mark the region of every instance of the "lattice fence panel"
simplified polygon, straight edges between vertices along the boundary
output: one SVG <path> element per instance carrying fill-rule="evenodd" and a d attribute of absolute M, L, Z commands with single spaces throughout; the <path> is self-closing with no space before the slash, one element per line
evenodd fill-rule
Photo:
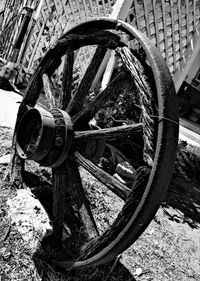
<path fill-rule="evenodd" d="M 185 52 L 191 44 L 191 39 L 195 33 L 199 31 L 200 19 L 200 0 L 130 0 L 132 3 L 131 9 L 127 13 L 126 21 L 143 32 L 156 44 L 167 63 L 173 76 L 177 68 L 181 69 Z M 67 30 L 73 26 L 89 18 L 99 16 L 108 16 L 112 10 L 116 0 L 44 0 L 43 6 L 36 22 L 32 21 L 33 28 L 32 33 L 28 42 L 26 51 L 20 58 L 18 62 L 23 65 L 23 71 L 19 74 L 24 76 L 24 72 L 29 75 L 33 72 L 41 59 L 50 47 L 54 45 L 58 38 Z M 4 4 L 4 16 L 3 21 L 4 29 L 0 36 L 0 53 L 1 57 L 8 59 L 11 54 L 15 37 L 18 32 L 20 24 L 20 16 L 19 12 L 23 1 L 17 0 L 6 0 Z M 81 64 L 83 70 L 88 65 L 92 53 L 91 48 L 82 48 L 77 56 L 77 63 Z M 38 0 L 33 1 L 39 3 Z"/>
<path fill-rule="evenodd" d="M 127 22 L 136 27 L 143 32 L 156 44 L 167 63 L 171 73 L 173 75 L 178 67 L 179 69 L 183 55 L 187 48 L 190 41 L 198 27 L 200 20 L 200 1 L 198 0 L 133 0 L 132 5 L 127 17 Z"/>
<path fill-rule="evenodd" d="M 0 2 L 0 54 L 1 58 L 6 59 L 8 60 L 12 52 L 14 43 L 18 33 L 22 18 L 22 7 L 23 1 L 21 0 L 8 0 L 4 1 Z"/>
<path fill-rule="evenodd" d="M 100 16 L 106 16 L 110 14 L 112 10 L 115 0 L 67 0 L 45 0 L 38 19 L 34 27 L 33 34 L 30 41 L 24 57 L 22 62 L 26 73 L 32 73 L 38 64 L 41 59 L 50 47 L 54 45 L 59 37 L 67 30 L 77 24 L 89 18 Z M 77 61 L 81 61 L 83 69 L 88 65 L 92 52 L 90 49 L 86 48 L 81 50 L 77 57 Z M 82 59 L 84 56 L 86 59 Z"/>

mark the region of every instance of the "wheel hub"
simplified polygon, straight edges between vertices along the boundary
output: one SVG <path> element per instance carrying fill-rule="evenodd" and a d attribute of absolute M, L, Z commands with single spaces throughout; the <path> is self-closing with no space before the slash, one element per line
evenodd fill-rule
<path fill-rule="evenodd" d="M 64 111 L 55 108 L 49 111 L 45 111 L 40 109 L 31 108 L 28 112 L 27 111 L 20 122 L 17 132 L 16 136 L 17 140 L 16 144 L 17 152 L 21 158 L 29 160 L 33 160 L 37 162 L 43 166 L 52 167 L 56 167 L 60 166 L 67 156 L 69 150 L 71 146 L 72 136 L 72 123 L 70 118 L 68 114 Z"/>

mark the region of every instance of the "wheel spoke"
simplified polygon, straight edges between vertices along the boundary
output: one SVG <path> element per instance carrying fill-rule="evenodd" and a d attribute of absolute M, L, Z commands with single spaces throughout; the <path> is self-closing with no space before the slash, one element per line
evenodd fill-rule
<path fill-rule="evenodd" d="M 124 206 L 122 210 L 118 215 L 116 219 L 113 224 L 115 226 L 111 229 L 107 229 L 103 234 L 99 240 L 89 242 L 85 248 L 81 255 L 81 259 L 84 258 L 91 256 L 93 253 L 97 253 L 102 246 L 102 244 L 106 243 L 110 243 L 110 241 L 113 241 L 113 237 L 119 235 L 123 228 L 124 229 L 127 225 L 128 221 L 130 220 L 133 215 L 135 209 L 136 209 L 144 191 L 146 186 L 147 185 L 150 173 L 150 169 L 145 166 L 141 166 L 137 171 L 137 174 L 135 182 L 133 187 L 129 194 L 129 195 L 126 200 L 126 204 Z M 125 243 L 125 239 L 124 242 L 122 239 L 122 243 Z"/>
<path fill-rule="evenodd" d="M 106 89 L 101 92 L 84 108 L 77 113 L 72 119 L 74 124 L 85 122 L 89 122 L 94 116 L 97 112 L 100 109 L 104 106 L 106 102 L 112 98 L 114 96 L 118 97 L 117 96 L 127 87 L 127 83 L 129 82 L 130 77 L 128 73 L 121 71 L 120 71 L 116 77 L 111 82 Z"/>
<path fill-rule="evenodd" d="M 147 78 L 144 67 L 141 63 L 134 55 L 128 47 L 124 47 L 122 48 L 118 48 L 117 47 L 116 52 L 121 59 L 124 67 L 129 71 L 130 71 L 131 75 L 134 76 L 134 80 L 135 84 L 140 91 L 146 93 L 147 96 L 151 91 L 149 83 L 147 82 Z M 149 66 L 144 62 L 142 63 L 145 64 L 146 68 L 151 71 Z M 153 86 L 153 82 L 155 81 L 151 81 L 152 85 L 150 86 Z"/>
<path fill-rule="evenodd" d="M 41 93 L 41 90 L 43 86 L 42 75 L 46 72 L 50 77 L 53 73 L 59 66 L 61 63 L 61 59 L 60 57 L 55 55 L 53 50 L 50 50 L 42 60 L 40 64 L 37 68 L 32 77 L 30 83 L 29 83 L 27 88 L 23 99 L 21 105 L 23 107 L 27 105 L 31 106 L 29 107 L 34 107 L 36 104 L 39 97 Z"/>
<path fill-rule="evenodd" d="M 72 202 L 76 202 L 77 204 L 81 209 L 81 213 L 83 221 L 84 222 L 86 223 L 86 227 L 88 231 L 89 236 L 96 236 L 96 235 L 98 231 L 96 226 L 95 221 L 92 215 L 92 213 L 90 209 L 89 204 L 85 195 L 79 171 L 78 166 L 74 159 L 68 159 L 66 166 L 67 174 L 69 178 L 68 180 L 69 186 L 68 191 L 71 197 L 72 201 Z"/>
<path fill-rule="evenodd" d="M 63 228 L 64 219 L 65 201 L 65 192 L 66 176 L 61 169 L 53 169 L 52 173 L 53 175 L 53 244 L 54 248 L 61 248 L 62 244 Z"/>
<path fill-rule="evenodd" d="M 53 86 L 51 81 L 48 75 L 44 73 L 42 76 L 43 83 L 44 87 L 45 96 L 47 100 L 47 105 L 48 109 L 52 109 L 52 108 L 56 107 L 56 102 L 53 91 Z"/>
<path fill-rule="evenodd" d="M 14 186 L 17 186 L 17 189 L 21 184 L 22 186 L 23 181 L 24 167 L 25 163 L 23 158 L 22 160 L 17 153 L 16 149 L 13 145 L 12 150 L 10 166 L 10 169 L 12 176 L 10 180 Z"/>
<path fill-rule="evenodd" d="M 144 159 L 147 164 L 152 167 L 154 157 L 155 145 L 154 136 L 155 122 L 152 117 L 155 115 L 155 109 L 157 112 L 156 106 L 156 102 L 152 103 L 155 97 L 156 89 L 152 71 L 148 64 L 144 60 L 142 63 L 139 60 L 127 46 L 122 48 L 116 48 L 116 52 L 120 57 L 125 68 L 130 72 L 132 77 L 133 77 L 134 83 L 140 96 L 140 101 L 142 109 L 142 121 L 144 125 L 144 139 L 146 140 L 144 143 Z"/>
<path fill-rule="evenodd" d="M 64 67 L 63 71 L 62 84 L 62 94 L 60 102 L 61 106 L 61 109 L 65 110 L 71 98 L 72 83 L 73 75 L 73 68 L 74 58 L 74 54 L 73 50 L 69 47 L 68 46 L 66 53 Z"/>
<path fill-rule="evenodd" d="M 88 203 L 85 196 L 79 172 L 78 167 L 74 159 L 68 159 L 58 168 L 53 169 L 53 216 L 54 220 L 53 224 L 54 230 L 54 245 L 59 247 L 58 241 L 61 241 L 63 228 L 63 224 L 65 220 L 72 234 L 71 237 L 76 246 L 80 246 L 80 242 L 84 240 L 88 240 L 98 235 L 98 230 L 93 217 Z"/>
<path fill-rule="evenodd" d="M 79 165 L 80 165 L 92 174 L 92 175 L 106 186 L 114 193 L 123 200 L 125 201 L 126 197 L 129 195 L 130 191 L 126 186 L 121 183 L 116 179 L 104 171 L 96 165 L 94 164 L 89 160 L 84 157 L 78 152 L 76 152 L 75 155 L 76 158 Z"/>
<path fill-rule="evenodd" d="M 85 99 L 85 98 L 89 92 L 90 89 L 94 79 L 101 64 L 104 57 L 106 53 L 107 49 L 102 47 L 98 47 L 94 55 L 90 64 L 87 69 L 83 78 L 72 100 L 69 104 L 67 108 L 67 111 L 72 115 L 76 114 L 81 108 Z"/>
<path fill-rule="evenodd" d="M 106 139 L 104 140 L 113 139 L 127 139 L 125 138 L 135 136 L 142 135 L 143 129 L 142 123 L 138 123 L 136 124 L 135 124 L 120 126 L 110 128 L 95 130 L 80 131 L 76 131 L 74 134 L 74 138 L 76 142 L 88 141 L 94 139 Z"/>

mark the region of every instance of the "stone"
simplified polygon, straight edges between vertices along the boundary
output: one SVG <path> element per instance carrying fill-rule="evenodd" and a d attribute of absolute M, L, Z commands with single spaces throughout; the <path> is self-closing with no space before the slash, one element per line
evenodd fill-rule
<path fill-rule="evenodd" d="M 129 179 L 130 180 L 134 180 L 136 176 L 136 170 L 128 163 L 130 162 L 125 161 L 120 163 L 119 163 L 116 168 L 115 172 L 120 176 L 123 178 Z"/>
<path fill-rule="evenodd" d="M 9 164 L 9 163 L 11 160 L 11 155 L 10 154 L 6 154 L 0 157 L 0 164 L 6 165 L 4 164 Z"/>
<path fill-rule="evenodd" d="M 126 185 L 126 182 L 116 173 L 112 176 L 114 177 L 118 180 L 123 184 Z"/>

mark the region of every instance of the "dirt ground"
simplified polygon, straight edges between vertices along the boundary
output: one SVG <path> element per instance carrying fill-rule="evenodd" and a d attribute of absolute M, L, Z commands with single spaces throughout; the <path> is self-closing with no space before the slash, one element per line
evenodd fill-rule
<path fill-rule="evenodd" d="M 19 232 L 15 221 L 11 221 L 8 214 L 9 210 L 8 199 L 13 199 L 16 195 L 17 191 L 4 180 L 7 168 L 7 164 L 0 164 L 0 165 L 0 185 L 1 183 L 0 195 L 0 280 L 4 281 L 11 280 L 60 280 L 64 281 L 75 280 L 88 280 L 92 281 L 101 280 L 117 281 L 131 280 L 142 281 L 146 280 L 159 281 L 189 281 L 200 281 L 200 230 L 199 217 L 200 209 L 196 208 L 198 218 L 195 222 L 195 215 L 192 219 L 192 223 L 185 219 L 181 212 L 171 207 L 162 206 L 157 213 L 154 219 L 146 230 L 137 241 L 120 256 L 117 260 L 102 266 L 77 272 L 58 272 L 49 265 L 44 259 L 42 249 L 38 243 L 35 252 L 30 250 L 25 242 L 23 234 Z M 12 133 L 12 129 L 6 124 L 0 126 L 0 157 L 9 154 L 11 145 Z M 102 224 L 106 223 L 102 215 Z M 185 209 L 190 208 L 186 204 Z"/>

